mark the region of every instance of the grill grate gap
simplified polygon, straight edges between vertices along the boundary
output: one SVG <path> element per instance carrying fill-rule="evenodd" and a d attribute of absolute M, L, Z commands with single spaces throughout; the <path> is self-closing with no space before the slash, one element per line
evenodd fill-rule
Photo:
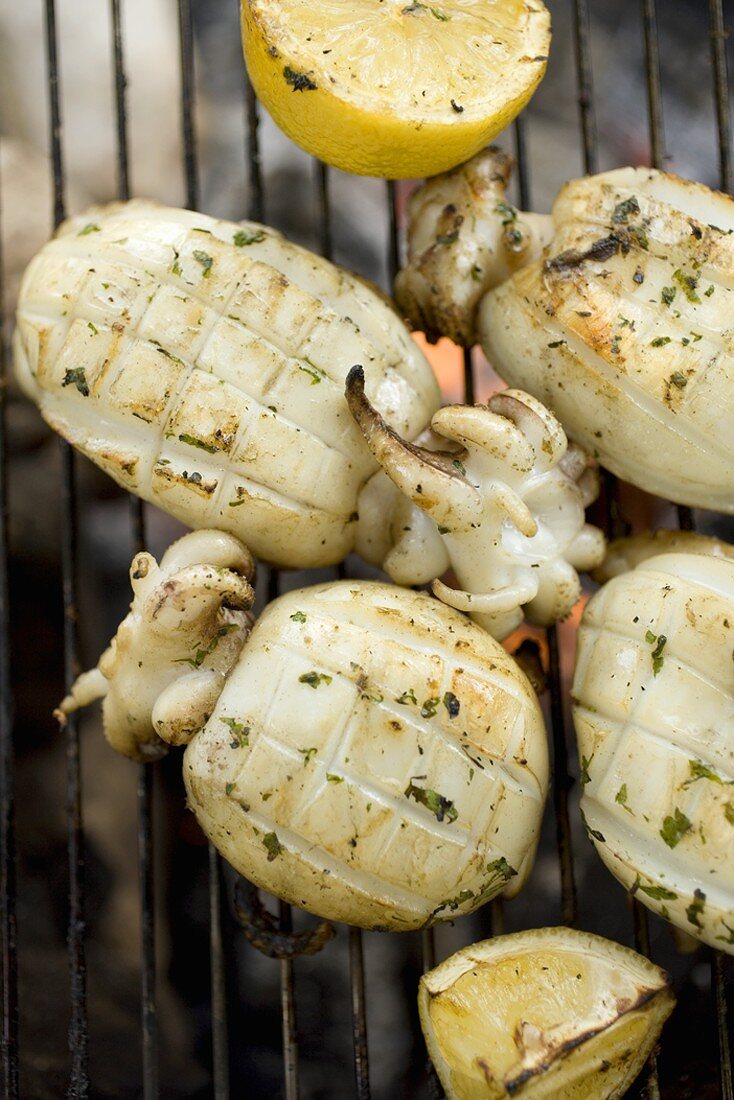
<path fill-rule="evenodd" d="M 86 1100 L 89 1094 L 87 988 L 85 877 L 85 846 L 84 842 L 79 728 L 76 716 L 71 714 L 65 728 L 66 750 L 66 798 L 69 889 L 68 933 L 67 938 L 71 993 L 71 1013 L 69 1031 L 71 1062 L 68 1095 L 72 1100 Z M 64 653 L 64 686 L 68 692 L 78 672 L 77 575 L 78 518 L 75 459 L 71 446 L 61 439 L 59 446 L 61 461 L 61 543 Z M 53 220 L 56 227 L 65 217 L 65 178 L 63 154 L 59 64 L 55 0 L 45 0 L 45 34 L 50 116 L 50 154 L 53 172 Z"/>
<path fill-rule="evenodd" d="M 7 388 L 8 376 L 4 330 L 4 305 L 5 295 L 2 233 L 0 231 L 0 906 L 2 969 L 2 1030 L 0 1038 L 0 1062 L 4 1095 L 10 1100 L 19 1098 L 18 1051 L 18 999 L 16 898 L 17 878 L 14 811 L 15 799 L 15 774 L 13 740 L 13 715 L 11 699 L 10 674 L 7 501 Z M 0 226 L 2 222 L 2 206 L 0 202 Z"/>

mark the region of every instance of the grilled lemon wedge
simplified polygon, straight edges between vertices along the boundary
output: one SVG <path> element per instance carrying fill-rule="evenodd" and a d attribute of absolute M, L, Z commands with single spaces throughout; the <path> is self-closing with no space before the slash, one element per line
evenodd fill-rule
<path fill-rule="evenodd" d="M 280 128 L 300 146 L 329 164 L 349 172 L 391 178 L 428 176 L 450 169 L 477 152 L 520 112 L 544 74 L 550 38 L 550 16 L 541 0 L 323 0 L 242 0 L 243 43 L 248 72 L 257 94 Z"/>
<path fill-rule="evenodd" d="M 675 1002 L 666 973 L 631 950 L 597 936 L 564 928 L 548 928 L 500 937 L 462 949 L 420 979 L 419 1010 L 427 1046 L 449 1100 L 493 1100 L 510 1096 L 531 1100 L 562 1097 L 566 1100 L 606 1100 L 623 1095 L 645 1062 Z"/>

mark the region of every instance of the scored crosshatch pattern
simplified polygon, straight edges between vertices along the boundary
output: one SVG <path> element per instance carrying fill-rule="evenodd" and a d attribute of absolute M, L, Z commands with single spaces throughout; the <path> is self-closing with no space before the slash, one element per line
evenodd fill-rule
<path fill-rule="evenodd" d="M 734 877 L 729 857 L 728 785 L 734 781 L 730 748 L 734 732 L 732 692 L 731 643 L 734 632 L 734 570 L 729 562 L 713 558 L 670 555 L 655 559 L 612 581 L 589 605 L 579 635 L 579 651 L 573 688 L 576 700 L 575 718 L 582 761 L 583 800 L 588 830 L 600 842 L 599 853 L 629 888 L 639 883 L 645 905 L 677 920 L 690 921 L 694 884 L 705 910 L 703 925 L 695 908 L 692 919 L 706 943 L 729 942 L 731 931 L 726 919 L 734 903 Z M 683 814 L 684 833 L 669 844 L 663 831 L 673 815 Z M 650 608 L 651 592 L 659 593 L 656 606 Z M 644 758 L 644 771 L 636 764 Z"/>
<path fill-rule="evenodd" d="M 487 635 L 432 600 L 383 585 L 361 585 L 355 593 L 344 583 L 289 594 L 263 614 L 225 687 L 209 723 L 187 752 L 188 785 L 197 806 L 204 785 L 239 809 L 210 815 L 236 863 L 238 846 L 228 837 L 276 833 L 279 843 L 356 891 L 391 900 L 403 923 L 415 927 L 429 918 L 471 907 L 472 900 L 521 883 L 541 815 L 547 763 L 538 709 L 506 656 Z M 254 876 L 267 883 L 280 877 L 276 866 L 269 876 L 262 842 L 248 836 Z M 370 924 L 385 924 L 379 906 Z M 498 873 L 497 863 L 508 867 L 508 878 Z M 425 801 L 426 790 L 437 802 Z"/>
<path fill-rule="evenodd" d="M 195 507 L 198 523 L 242 532 L 255 553 L 273 559 L 272 524 L 288 523 L 299 531 L 303 560 L 338 560 L 352 544 L 358 491 L 375 466 L 343 401 L 344 376 L 355 362 L 364 364 L 376 401 L 398 430 L 414 437 L 437 404 L 437 389 L 426 363 L 385 304 L 351 276 L 254 225 L 239 225 L 144 203 L 74 219 L 31 265 L 23 292 L 16 349 L 26 388 L 38 397 L 48 421 L 123 485 L 187 522 Z"/>

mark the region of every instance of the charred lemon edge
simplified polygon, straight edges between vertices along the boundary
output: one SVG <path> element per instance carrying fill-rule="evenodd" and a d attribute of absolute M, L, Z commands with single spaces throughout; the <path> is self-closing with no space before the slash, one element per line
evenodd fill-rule
<path fill-rule="evenodd" d="M 476 965 L 517 953 L 532 954 L 534 944 L 538 951 L 549 948 L 563 949 L 581 955 L 589 948 L 607 955 L 610 962 L 624 968 L 631 966 L 649 976 L 650 986 L 608 1025 L 590 1028 L 579 1036 L 577 1041 L 565 1045 L 534 1071 L 527 1071 L 520 1080 L 497 1082 L 505 1088 L 505 1095 L 522 1095 L 524 1088 L 539 1078 L 554 1065 L 584 1044 L 615 1025 L 620 1018 L 657 1002 L 656 1025 L 649 1029 L 645 1039 L 630 1062 L 627 1072 L 609 1097 L 621 1097 L 635 1079 L 653 1048 L 663 1026 L 676 1004 L 670 975 L 648 959 L 631 949 L 593 933 L 559 926 L 513 933 L 469 945 L 455 953 L 420 978 L 418 997 L 419 1018 L 428 1053 L 449 1099 L 453 1096 L 453 1070 L 441 1051 L 430 1016 L 430 1005 L 433 998 L 451 988 L 455 982 Z"/>

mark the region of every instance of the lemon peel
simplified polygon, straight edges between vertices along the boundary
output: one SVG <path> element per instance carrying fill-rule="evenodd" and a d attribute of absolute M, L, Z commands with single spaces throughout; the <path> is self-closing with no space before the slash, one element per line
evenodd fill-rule
<path fill-rule="evenodd" d="M 473 156 L 522 110 L 545 72 L 550 38 L 550 15 L 541 0 L 438 0 L 427 3 L 403 0 L 322 0 L 314 6 L 300 0 L 241 0 L 244 53 L 250 79 L 258 96 L 281 129 L 296 143 L 330 165 L 353 173 L 391 178 L 422 177 L 442 172 Z"/>

